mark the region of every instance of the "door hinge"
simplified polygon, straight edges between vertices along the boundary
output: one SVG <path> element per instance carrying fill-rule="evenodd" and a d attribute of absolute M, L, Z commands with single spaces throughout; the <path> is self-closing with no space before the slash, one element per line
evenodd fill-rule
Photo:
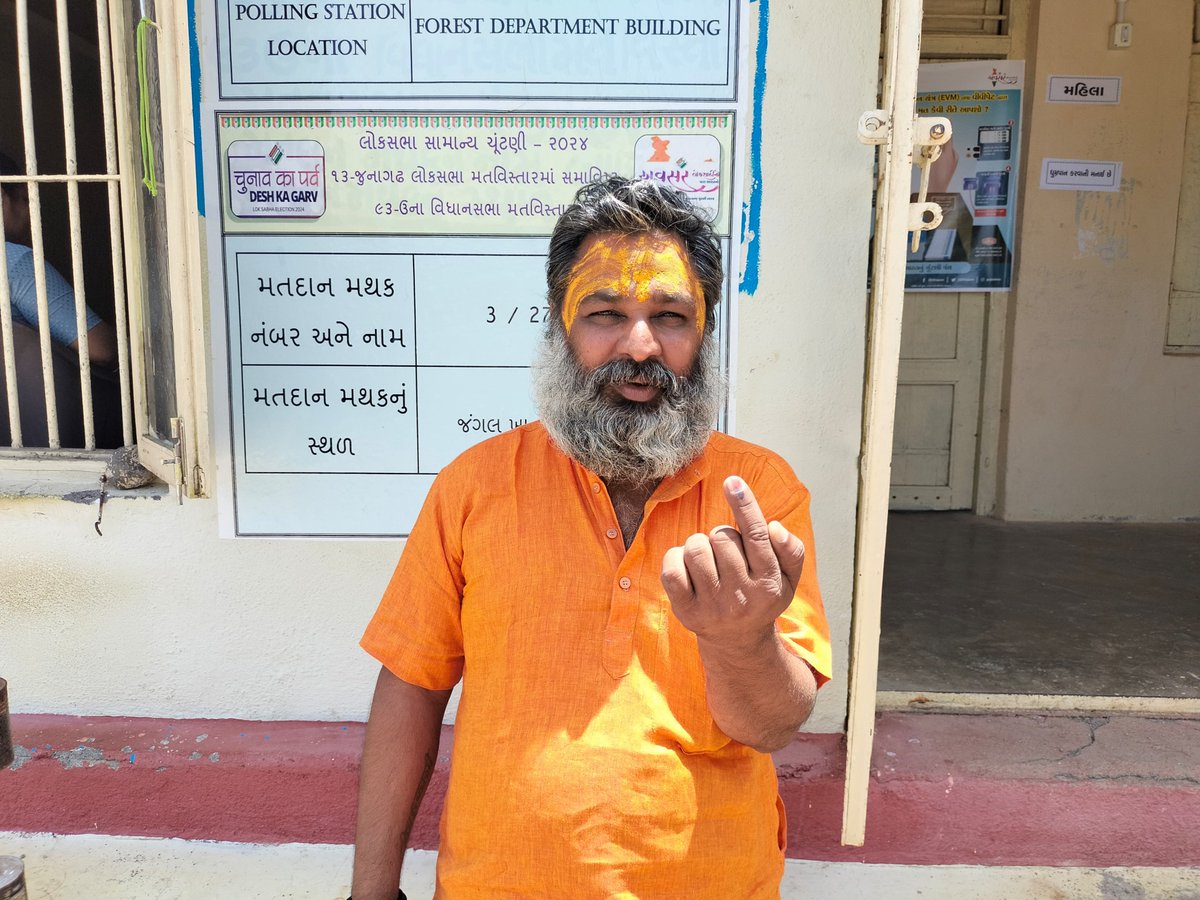
<path fill-rule="evenodd" d="M 940 157 L 942 146 L 952 138 L 952 128 L 950 120 L 944 117 L 915 117 L 913 123 L 913 163 L 921 169 L 916 201 L 909 205 L 907 227 L 912 234 L 912 251 L 918 250 L 921 232 L 937 229 L 943 219 L 943 212 L 939 204 L 927 201 L 931 165 Z M 857 135 L 860 143 L 879 146 L 887 143 L 892 133 L 891 120 L 886 110 L 876 109 L 864 112 L 860 117 L 857 128 Z"/>
<path fill-rule="evenodd" d="M 882 145 L 886 142 L 890 133 L 890 119 L 886 111 L 881 109 L 865 111 L 860 117 L 857 130 L 859 141 L 868 145 Z"/>
<path fill-rule="evenodd" d="M 918 117 L 914 119 L 913 161 L 920 169 L 919 185 L 915 202 L 909 203 L 908 228 L 912 232 L 911 251 L 915 252 L 919 249 L 921 232 L 934 230 L 943 222 L 943 210 L 939 204 L 927 200 L 932 165 L 940 158 L 943 145 L 950 141 L 952 134 L 951 121 L 945 117 Z"/>
<path fill-rule="evenodd" d="M 174 469 L 175 483 L 179 505 L 182 505 L 186 487 L 184 460 L 184 432 L 182 420 L 178 417 L 171 417 L 170 422 L 170 428 L 172 443 L 173 457 L 161 460 L 163 465 L 171 465 Z"/>

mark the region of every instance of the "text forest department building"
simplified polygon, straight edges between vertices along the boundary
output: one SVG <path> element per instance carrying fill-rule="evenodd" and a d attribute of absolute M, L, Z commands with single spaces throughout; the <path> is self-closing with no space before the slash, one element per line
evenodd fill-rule
<path fill-rule="evenodd" d="M 722 32 L 722 23 L 719 19 L 515 17 L 417 17 L 411 21 L 416 34 L 486 34 L 587 35 L 696 36 L 700 35 L 719 36 Z M 242 3 L 234 4 L 234 18 L 238 21 L 282 22 L 287 21 L 383 21 L 406 20 L 408 9 L 405 3 Z"/>

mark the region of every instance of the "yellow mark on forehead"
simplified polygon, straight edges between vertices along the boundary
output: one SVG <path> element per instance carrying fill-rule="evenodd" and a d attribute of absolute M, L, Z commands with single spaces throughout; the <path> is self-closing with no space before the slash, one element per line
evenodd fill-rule
<path fill-rule="evenodd" d="M 696 306 L 696 328 L 702 333 L 705 322 L 703 291 L 686 260 L 677 239 L 645 234 L 633 235 L 598 235 L 585 243 L 583 253 L 574 265 L 564 298 L 562 318 L 565 329 L 569 334 L 584 299 L 599 292 L 611 292 L 619 299 L 633 296 L 638 302 L 646 302 L 656 294 L 672 294 L 692 297 Z"/>

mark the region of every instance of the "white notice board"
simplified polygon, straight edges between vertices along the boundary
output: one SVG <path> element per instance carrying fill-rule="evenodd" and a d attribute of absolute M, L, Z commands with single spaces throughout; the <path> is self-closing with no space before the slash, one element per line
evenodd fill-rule
<path fill-rule="evenodd" d="M 546 321 L 544 255 L 553 224 L 581 185 L 609 173 L 660 178 L 690 193 L 721 235 L 728 275 L 717 324 L 725 369 L 730 367 L 739 247 L 732 237 L 740 214 L 745 66 L 744 3 L 700 0 L 683 12 L 672 2 L 618 2 L 562 5 L 550 2 L 498 2 L 258 4 L 218 0 L 202 23 L 204 175 L 209 248 L 220 528 L 224 536 L 389 537 L 408 533 L 435 474 L 464 448 L 537 417 L 529 392 L 529 366 Z"/>
<path fill-rule="evenodd" d="M 558 0 L 418 0 L 411 2 L 372 2 L 262 3 L 216 0 L 214 27 L 218 35 L 219 91 L 223 99 L 462 98 L 578 99 L 587 106 L 600 99 L 699 100 L 735 101 L 739 28 L 737 0 L 565 2 Z"/>

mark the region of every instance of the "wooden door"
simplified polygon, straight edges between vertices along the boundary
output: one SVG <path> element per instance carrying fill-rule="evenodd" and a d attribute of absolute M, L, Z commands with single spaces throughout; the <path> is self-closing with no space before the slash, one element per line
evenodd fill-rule
<path fill-rule="evenodd" d="M 973 505 L 978 439 L 986 294 L 910 292 L 905 297 L 892 462 L 891 509 L 930 510 L 968 509 Z"/>
<path fill-rule="evenodd" d="M 891 509 L 938 510 L 989 508 L 991 501 L 977 502 L 978 460 L 994 458 L 994 446 L 980 446 L 995 441 L 999 381 L 994 372 L 984 379 L 987 352 L 1002 352 L 1004 295 L 983 293 L 940 293 L 908 292 L 904 306 L 892 464 Z M 1029 0 L 925 0 L 921 49 L 923 61 L 1022 58 Z M 985 344 L 985 332 L 990 328 L 993 333 Z"/>

